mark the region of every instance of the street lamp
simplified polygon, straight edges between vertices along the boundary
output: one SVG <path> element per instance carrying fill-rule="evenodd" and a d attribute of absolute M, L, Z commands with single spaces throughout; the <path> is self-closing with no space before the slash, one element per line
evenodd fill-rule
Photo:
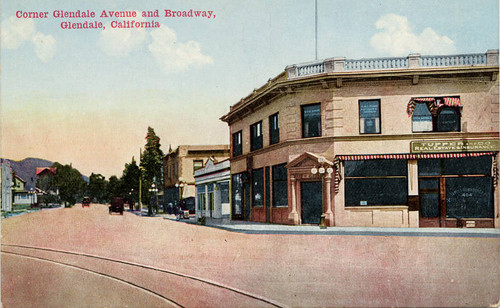
<path fill-rule="evenodd" d="M 153 183 L 151 186 L 151 189 L 150 187 L 149 192 L 154 193 L 156 197 L 156 213 L 158 213 L 158 193 L 157 195 L 158 189 L 157 190 L 156 185 Z M 148 208 L 148 215 L 151 216 L 152 216 L 152 210 L 151 201 Z"/>
<path fill-rule="evenodd" d="M 321 202 L 322 210 L 324 207 L 324 185 L 325 171 L 327 174 L 328 179 L 330 179 L 333 172 L 334 171 L 332 167 L 329 167 L 325 168 L 323 164 L 325 161 L 324 159 L 320 159 L 317 161 L 321 164 L 317 167 L 315 167 L 311 168 L 311 174 L 315 175 L 319 173 L 321 177 Z M 326 215 L 322 213 L 320 221 L 320 228 L 324 229 L 326 226 L 325 217 Z M 331 215 L 331 210 L 329 205 L 326 212 L 330 217 Z M 328 206 L 330 201 L 327 198 Z M 330 194 L 326 197 L 330 199 Z M 328 183 L 330 182 L 329 180 Z"/>
<path fill-rule="evenodd" d="M 178 183 L 176 183 L 175 186 L 176 187 L 178 188 L 178 200 L 181 201 L 182 199 L 182 195 L 183 193 L 184 183 L 182 182 Z"/>
<path fill-rule="evenodd" d="M 135 204 L 133 196 L 134 189 L 132 187 L 129 193 L 129 204 L 130 202 L 129 206 L 131 211 L 133 211 L 135 207 Z"/>
<path fill-rule="evenodd" d="M 33 188 L 30 188 L 29 195 L 30 193 L 30 208 L 33 208 L 34 206 L 34 193 L 35 193 Z"/>

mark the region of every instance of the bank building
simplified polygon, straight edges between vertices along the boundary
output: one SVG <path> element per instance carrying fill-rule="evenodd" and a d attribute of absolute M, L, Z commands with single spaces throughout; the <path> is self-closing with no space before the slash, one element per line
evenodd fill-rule
<path fill-rule="evenodd" d="M 335 58 L 287 66 L 284 71 L 233 105 L 221 119 L 230 126 L 231 219 L 297 225 L 323 224 L 329 226 L 426 227 L 500 228 L 498 179 L 499 117 L 498 50 L 489 50 L 485 53 L 436 56 L 412 54 L 406 57 L 362 59 Z"/>

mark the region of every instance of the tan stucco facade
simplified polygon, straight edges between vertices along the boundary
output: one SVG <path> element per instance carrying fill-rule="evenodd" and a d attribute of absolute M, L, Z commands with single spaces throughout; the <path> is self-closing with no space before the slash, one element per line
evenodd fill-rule
<path fill-rule="evenodd" d="M 231 174 L 239 174 L 258 169 L 286 163 L 288 168 L 288 207 L 273 208 L 269 202 L 262 207 L 251 207 L 249 220 L 301 225 L 301 182 L 322 181 L 323 214 L 328 226 L 342 226 L 419 227 L 419 212 L 408 203 L 388 206 L 345 206 L 345 185 L 342 160 L 337 166 L 332 166 L 336 173 L 330 174 L 311 174 L 311 168 L 325 165 L 324 161 L 334 162 L 337 156 L 358 155 L 372 155 L 411 154 L 411 142 L 430 141 L 499 140 L 499 106 L 498 55 L 496 60 L 486 65 L 427 68 L 420 67 L 395 70 L 379 70 L 347 72 L 335 72 L 299 77 L 284 73 L 271 80 L 265 85 L 232 107 L 230 112 L 221 119 L 229 124 L 231 134 L 242 131 L 242 154 L 231 158 Z M 411 99 L 421 97 L 454 97 L 459 99 L 461 108 L 460 130 L 453 132 L 413 132 L 412 119 L 406 111 Z M 380 134 L 360 134 L 360 115 L 359 104 L 360 100 L 376 100 L 380 102 Z M 321 104 L 321 137 L 303 138 L 301 106 L 317 103 Z M 408 159 L 408 196 L 418 198 L 418 167 L 416 159 Z M 250 152 L 250 125 L 262 120 L 263 147 Z M 279 113 L 279 143 L 270 145 L 268 117 Z M 500 227 L 499 212 L 499 190 L 494 187 L 494 216 L 491 220 L 494 227 Z M 336 191 L 334 178 L 337 173 L 341 177 Z M 498 148 L 493 148 L 492 161 L 498 155 Z M 310 152 L 313 156 L 303 156 Z M 482 152 L 480 147 L 475 153 Z M 265 191 L 272 196 L 272 191 Z M 485 148 L 483 152 L 491 152 Z"/>

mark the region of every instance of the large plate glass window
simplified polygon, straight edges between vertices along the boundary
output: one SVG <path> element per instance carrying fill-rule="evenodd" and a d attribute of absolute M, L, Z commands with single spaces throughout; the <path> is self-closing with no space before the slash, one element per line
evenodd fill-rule
<path fill-rule="evenodd" d="M 400 159 L 376 159 L 372 160 L 345 161 L 345 206 L 368 206 L 391 205 L 406 205 L 408 193 L 407 184 L 407 161 Z"/>
<path fill-rule="evenodd" d="M 359 103 L 360 130 L 360 134 L 376 134 L 380 133 L 380 100 L 360 100 Z"/>
<path fill-rule="evenodd" d="M 232 203 L 233 215 L 242 215 L 243 213 L 243 191 L 242 174 L 236 174 L 232 175 Z"/>
<path fill-rule="evenodd" d="M 272 166 L 272 180 L 273 198 L 272 203 L 273 207 L 287 206 L 288 202 L 287 185 L 287 173 L 286 164 L 281 164 L 279 165 Z"/>
<path fill-rule="evenodd" d="M 253 193 L 252 199 L 253 203 L 251 205 L 259 207 L 264 205 L 264 177 L 263 168 L 260 169 L 256 169 L 252 171 L 252 182 L 253 180 L 252 195 Z"/>

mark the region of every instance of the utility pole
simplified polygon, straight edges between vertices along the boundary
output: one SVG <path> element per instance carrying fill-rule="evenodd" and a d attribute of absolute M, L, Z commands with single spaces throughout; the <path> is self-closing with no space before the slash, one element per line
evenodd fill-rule
<path fill-rule="evenodd" d="M 139 168 L 140 172 L 139 177 L 139 208 L 141 212 L 141 217 L 142 215 L 142 168 L 140 165 L 140 164 L 142 161 L 142 148 L 140 148 L 140 155 Z"/>

